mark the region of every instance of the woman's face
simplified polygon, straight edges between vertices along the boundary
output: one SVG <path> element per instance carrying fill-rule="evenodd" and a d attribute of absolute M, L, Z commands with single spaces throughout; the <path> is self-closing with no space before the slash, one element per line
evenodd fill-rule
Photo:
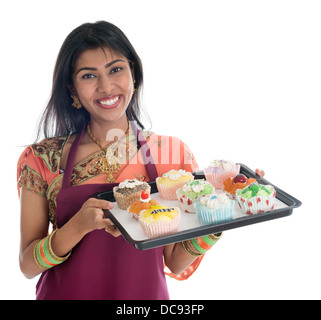
<path fill-rule="evenodd" d="M 132 97 L 133 93 L 133 74 L 128 61 L 125 57 L 118 53 L 107 49 L 97 48 L 84 51 L 76 61 L 73 77 L 74 88 L 82 104 L 90 114 L 91 120 L 116 122 L 126 116 L 125 112 Z"/>

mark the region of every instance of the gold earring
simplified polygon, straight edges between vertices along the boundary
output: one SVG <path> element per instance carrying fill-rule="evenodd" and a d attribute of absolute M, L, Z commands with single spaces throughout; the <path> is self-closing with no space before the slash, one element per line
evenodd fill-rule
<path fill-rule="evenodd" d="M 71 97 L 73 100 L 72 106 L 77 109 L 83 108 L 82 107 L 81 102 L 79 100 L 78 96 L 74 95 L 71 96 Z"/>
<path fill-rule="evenodd" d="M 135 85 L 135 80 L 133 80 L 133 94 L 134 94 L 136 90 Z"/>

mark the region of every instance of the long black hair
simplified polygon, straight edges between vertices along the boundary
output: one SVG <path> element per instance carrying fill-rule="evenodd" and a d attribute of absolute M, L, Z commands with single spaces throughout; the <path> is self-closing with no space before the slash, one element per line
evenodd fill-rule
<path fill-rule="evenodd" d="M 140 103 L 139 99 L 143 82 L 143 71 L 141 61 L 135 50 L 124 33 L 117 26 L 105 21 L 99 21 L 94 23 L 86 23 L 81 25 L 75 29 L 68 35 L 63 44 L 58 55 L 53 76 L 52 92 L 49 101 L 39 123 L 37 140 L 42 132 L 45 138 L 50 138 L 56 136 L 62 136 L 67 135 L 81 131 L 84 125 L 90 118 L 88 111 L 85 108 L 77 109 L 72 106 L 72 101 L 70 88 L 74 88 L 72 75 L 73 75 L 75 63 L 80 54 L 86 50 L 100 47 L 103 48 L 107 47 L 111 50 L 115 51 L 126 57 L 134 71 L 135 87 L 135 91 L 133 96 L 126 111 L 127 116 L 130 121 L 135 121 L 140 128 L 145 129 L 140 119 Z"/>

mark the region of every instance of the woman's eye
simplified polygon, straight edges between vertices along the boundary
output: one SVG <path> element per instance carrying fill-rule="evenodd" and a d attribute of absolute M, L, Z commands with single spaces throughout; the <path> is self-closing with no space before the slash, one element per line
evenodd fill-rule
<path fill-rule="evenodd" d="M 122 68 L 120 67 L 116 67 L 112 69 L 111 68 L 111 73 L 116 73 L 122 70 Z"/>
<path fill-rule="evenodd" d="M 95 77 L 95 75 L 91 74 L 86 74 L 82 76 L 82 79 L 90 79 Z"/>

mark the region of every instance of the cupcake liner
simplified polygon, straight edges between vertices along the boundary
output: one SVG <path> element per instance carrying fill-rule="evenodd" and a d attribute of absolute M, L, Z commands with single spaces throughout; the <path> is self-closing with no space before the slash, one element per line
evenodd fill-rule
<path fill-rule="evenodd" d="M 127 210 L 127 209 L 131 204 L 133 201 L 138 200 L 140 199 L 141 191 L 137 191 L 139 192 L 135 192 L 128 195 L 124 195 L 118 192 L 114 192 L 114 197 L 116 201 L 119 208 L 123 210 Z M 150 194 L 151 188 L 148 184 L 145 190 L 148 194 Z"/>
<path fill-rule="evenodd" d="M 256 214 L 273 210 L 274 208 L 276 192 L 275 190 L 268 196 L 256 196 L 249 199 L 246 199 L 241 196 L 237 195 L 236 196 L 237 201 L 240 208 L 243 212 L 250 215 L 252 214 Z"/>
<path fill-rule="evenodd" d="M 177 197 L 176 190 L 183 187 L 185 183 L 191 182 L 194 178 L 193 176 L 190 180 L 187 180 L 183 182 L 175 184 L 176 185 L 168 186 L 166 185 L 158 182 L 159 178 L 156 178 L 156 184 L 161 198 L 168 200 L 175 200 L 179 199 Z"/>
<path fill-rule="evenodd" d="M 185 212 L 188 213 L 195 213 L 196 211 L 195 204 L 199 202 L 201 198 L 205 196 L 206 195 L 202 195 L 192 199 L 182 193 L 181 195 L 178 189 L 176 192 L 179 204 L 180 209 Z"/>
<path fill-rule="evenodd" d="M 229 171 L 225 171 L 224 173 L 220 174 L 214 173 L 210 168 L 206 168 L 204 169 L 204 173 L 206 180 L 210 182 L 216 189 L 223 189 L 224 185 L 223 182 L 227 179 L 231 177 L 234 178 L 240 171 L 240 165 L 237 165 Z"/>
<path fill-rule="evenodd" d="M 156 221 L 150 224 L 149 224 L 145 222 L 141 219 L 139 219 L 139 222 L 142 228 L 145 235 L 149 238 L 157 238 L 168 235 L 172 234 L 178 231 L 179 224 L 181 215 L 177 214 L 171 221 Z"/>
<path fill-rule="evenodd" d="M 233 219 L 234 206 L 235 201 L 230 201 L 228 205 L 216 210 L 214 209 L 209 208 L 198 203 L 195 204 L 196 212 L 199 223 L 203 225 L 211 225 L 220 223 L 230 221 Z"/>
<path fill-rule="evenodd" d="M 128 214 L 134 219 L 137 220 L 139 220 L 139 215 L 140 213 L 137 214 L 137 213 L 132 212 L 128 209 L 130 209 L 130 205 L 127 209 Z"/>
<path fill-rule="evenodd" d="M 188 196 L 179 194 L 178 190 L 176 191 L 180 209 L 185 212 L 190 213 L 195 213 L 196 211 L 194 204 L 194 201 L 197 202 L 197 199 L 191 200 Z"/>

